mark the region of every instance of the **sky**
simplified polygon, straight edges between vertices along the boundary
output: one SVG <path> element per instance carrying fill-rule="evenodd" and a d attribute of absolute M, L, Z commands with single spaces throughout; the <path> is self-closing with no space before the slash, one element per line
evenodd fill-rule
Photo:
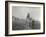
<path fill-rule="evenodd" d="M 19 17 L 17 18 L 23 19 L 21 18 L 26 19 L 28 13 L 30 13 L 30 17 L 36 20 L 40 20 L 40 7 L 30 7 L 18 6 L 13 6 L 12 9 L 12 16 Z"/>

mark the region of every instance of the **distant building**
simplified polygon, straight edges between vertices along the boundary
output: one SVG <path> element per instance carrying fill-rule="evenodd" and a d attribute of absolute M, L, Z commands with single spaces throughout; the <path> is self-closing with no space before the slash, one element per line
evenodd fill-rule
<path fill-rule="evenodd" d="M 26 23 L 27 29 L 32 29 L 32 19 L 30 17 L 30 13 L 28 13 L 26 19 Z"/>

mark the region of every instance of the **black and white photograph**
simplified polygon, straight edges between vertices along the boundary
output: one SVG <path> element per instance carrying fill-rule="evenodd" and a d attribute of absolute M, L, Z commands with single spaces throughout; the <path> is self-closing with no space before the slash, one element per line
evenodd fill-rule
<path fill-rule="evenodd" d="M 40 7 L 27 7 L 17 6 L 13 6 L 12 9 L 12 30 L 27 30 L 36 29 L 40 29 Z"/>
<path fill-rule="evenodd" d="M 9 36 L 10 35 L 14 35 L 15 33 L 15 35 L 20 34 L 25 34 L 23 35 L 28 34 L 40 34 L 44 33 L 44 25 L 45 27 L 44 22 L 44 17 L 45 19 L 44 14 L 45 13 L 44 10 L 45 10 L 44 7 L 44 3 L 40 3 L 32 2 L 28 3 L 30 2 L 20 2 L 14 1 L 16 2 L 12 1 L 14 2 L 8 2 L 5 4 L 9 4 L 5 6 L 7 11 L 5 12 L 9 13 L 5 16 L 8 16 L 8 26 L 7 24 L 8 28 L 7 27 L 8 31 Z M 5 31 L 7 32 L 7 30 Z M 7 23 L 7 22 L 6 21 L 6 23 Z M 7 34 L 7 33 L 6 33 L 6 34 Z"/>

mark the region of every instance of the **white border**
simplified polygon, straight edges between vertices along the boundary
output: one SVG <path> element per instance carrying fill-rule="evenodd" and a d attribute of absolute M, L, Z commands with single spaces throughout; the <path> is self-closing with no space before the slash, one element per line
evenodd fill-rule
<path fill-rule="evenodd" d="M 39 5 L 33 4 L 25 4 L 21 3 L 23 4 L 19 3 L 9 3 L 8 5 L 9 17 L 9 23 L 8 28 L 9 26 L 8 30 L 9 28 L 9 34 L 20 34 L 31 33 L 36 33 L 43 32 L 43 5 Z M 40 7 L 41 11 L 41 20 L 40 18 L 41 25 L 41 29 L 39 30 L 22 30 L 18 31 L 20 30 L 16 31 L 12 31 L 12 6 L 19 6 L 30 7 Z"/>

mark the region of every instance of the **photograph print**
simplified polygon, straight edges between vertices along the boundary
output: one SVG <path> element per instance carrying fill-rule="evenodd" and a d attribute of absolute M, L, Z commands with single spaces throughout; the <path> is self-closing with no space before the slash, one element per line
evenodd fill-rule
<path fill-rule="evenodd" d="M 27 7 L 17 6 L 13 6 L 12 9 L 12 30 L 27 30 L 36 29 L 40 29 L 40 7 Z"/>
<path fill-rule="evenodd" d="M 8 4 L 8 26 L 7 24 L 8 28 L 8 34 L 11 35 L 17 35 L 21 34 L 19 35 L 24 34 L 24 35 L 27 34 L 39 34 L 42 33 L 40 34 L 44 33 L 44 18 L 46 18 L 42 16 L 44 16 L 44 3 L 37 3 L 33 2 L 35 3 L 31 2 L 30 3 L 28 2 L 29 3 L 25 2 L 18 2 L 14 1 L 16 2 L 7 2 Z"/>

